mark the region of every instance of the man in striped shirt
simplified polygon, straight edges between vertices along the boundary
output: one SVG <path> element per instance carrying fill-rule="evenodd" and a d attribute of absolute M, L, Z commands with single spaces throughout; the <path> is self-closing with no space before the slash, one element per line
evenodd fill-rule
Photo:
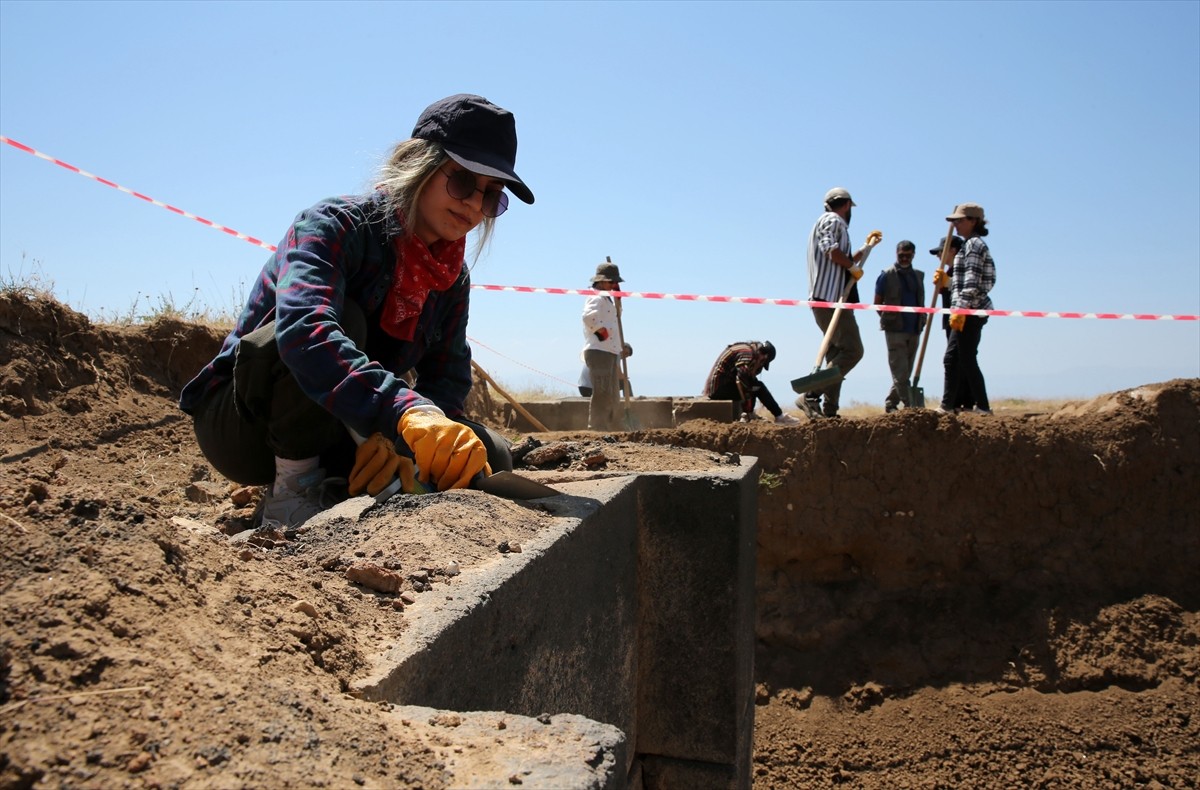
<path fill-rule="evenodd" d="M 856 252 L 852 252 L 848 229 L 854 203 L 847 189 L 836 187 L 827 192 L 824 199 L 825 212 L 818 218 L 810 234 L 807 257 L 809 285 L 809 300 L 834 303 L 844 300 L 850 303 L 858 303 L 857 281 L 862 277 L 861 262 L 883 235 L 873 230 L 868 236 L 866 244 Z M 828 366 L 838 366 L 842 377 L 822 390 L 807 393 L 796 400 L 797 405 L 811 417 L 838 417 L 842 379 L 862 360 L 864 350 L 854 311 L 843 311 L 826 351 L 825 361 Z M 827 332 L 836 310 L 832 307 L 812 307 L 814 318 L 822 333 Z"/>

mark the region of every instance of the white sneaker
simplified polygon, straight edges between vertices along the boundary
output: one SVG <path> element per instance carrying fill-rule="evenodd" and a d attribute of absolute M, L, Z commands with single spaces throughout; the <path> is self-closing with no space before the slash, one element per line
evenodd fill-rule
<path fill-rule="evenodd" d="M 285 480 L 285 489 L 280 495 L 273 494 L 273 487 L 269 487 L 264 500 L 261 519 L 261 526 L 271 526 L 283 529 L 299 527 L 316 514 L 337 504 L 346 497 L 346 480 L 342 478 L 326 478 L 324 469 L 317 470 Z"/>
<path fill-rule="evenodd" d="M 790 425 L 799 423 L 800 422 L 797 418 L 785 413 L 783 413 L 778 416 L 774 420 L 776 424 Z"/>
<path fill-rule="evenodd" d="M 824 418 L 819 409 L 819 400 L 811 400 L 802 395 L 794 400 L 796 405 L 811 420 L 815 420 Z"/>

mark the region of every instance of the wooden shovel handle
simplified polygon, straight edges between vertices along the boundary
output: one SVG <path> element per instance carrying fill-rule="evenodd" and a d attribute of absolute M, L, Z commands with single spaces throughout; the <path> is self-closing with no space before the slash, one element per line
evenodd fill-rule
<path fill-rule="evenodd" d="M 827 328 L 821 344 L 819 348 L 814 366 L 814 372 L 822 367 L 825 355 L 830 345 L 846 301 L 857 280 L 851 279 L 846 285 L 840 297 L 829 325 Z"/>
<path fill-rule="evenodd" d="M 928 314 L 911 386 L 915 387 L 919 381 L 931 328 L 933 323 L 934 314 Z M 953 237 L 954 231 L 953 223 L 951 222 L 944 242 L 937 272 L 944 272 L 947 264 L 947 256 L 950 251 L 950 242 Z M 930 308 L 937 308 L 937 303 L 941 290 L 940 286 L 934 285 Z"/>

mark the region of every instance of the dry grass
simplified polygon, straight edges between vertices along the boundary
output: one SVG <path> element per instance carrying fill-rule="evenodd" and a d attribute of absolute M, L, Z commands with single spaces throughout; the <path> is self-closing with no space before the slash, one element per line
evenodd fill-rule
<path fill-rule="evenodd" d="M 999 415 L 1024 415 L 1052 413 L 1069 404 L 1082 402 L 1076 399 L 1039 399 L 1017 398 L 990 399 L 993 413 Z M 880 405 L 852 402 L 850 406 L 841 409 L 840 414 L 846 418 L 876 416 L 884 413 L 884 408 Z M 786 412 L 797 416 L 801 413 L 795 408 L 785 409 Z M 936 408 L 938 404 L 935 400 L 927 402 L 927 408 Z"/>
<path fill-rule="evenodd" d="M 180 303 L 170 292 L 154 296 L 137 292 L 128 308 L 118 311 L 102 310 L 85 313 L 96 324 L 124 327 L 153 323 L 160 320 L 173 320 L 215 328 L 227 331 L 232 329 L 245 299 L 245 294 L 231 293 L 230 307 L 216 307 L 203 303 L 198 288 L 187 301 Z M 23 253 L 20 268 L 0 273 L 0 294 L 28 301 L 42 299 L 60 301 L 55 292 L 55 282 L 45 274 L 41 261 L 37 259 L 27 260 Z"/>

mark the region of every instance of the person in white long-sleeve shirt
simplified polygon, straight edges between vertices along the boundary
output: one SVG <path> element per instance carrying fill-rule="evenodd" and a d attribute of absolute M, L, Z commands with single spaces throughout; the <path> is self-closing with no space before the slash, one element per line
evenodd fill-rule
<path fill-rule="evenodd" d="M 599 431 L 619 430 L 621 426 L 617 413 L 617 394 L 620 381 L 619 359 L 632 353 L 631 347 L 624 343 L 621 336 L 616 304 L 612 296 L 600 294 L 586 298 L 582 316 L 582 323 L 585 343 L 581 356 L 590 376 L 592 388 L 587 429 Z M 617 265 L 610 263 L 599 264 L 592 280 L 592 288 L 601 291 L 616 291 L 622 279 Z"/>

